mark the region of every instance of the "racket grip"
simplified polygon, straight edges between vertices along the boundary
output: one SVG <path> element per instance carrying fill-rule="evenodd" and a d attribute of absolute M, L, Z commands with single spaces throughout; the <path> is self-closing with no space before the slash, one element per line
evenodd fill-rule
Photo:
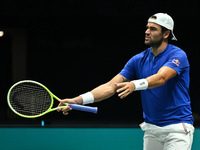
<path fill-rule="evenodd" d="M 98 108 L 96 107 L 92 107 L 80 105 L 74 104 L 69 104 L 69 105 L 72 109 L 81 111 L 90 112 L 96 114 L 97 114 L 97 112 Z"/>

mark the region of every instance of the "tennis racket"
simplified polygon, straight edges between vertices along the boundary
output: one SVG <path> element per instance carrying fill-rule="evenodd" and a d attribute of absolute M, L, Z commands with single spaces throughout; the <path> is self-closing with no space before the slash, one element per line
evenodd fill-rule
<path fill-rule="evenodd" d="M 11 87 L 8 92 L 7 99 L 8 104 L 12 111 L 16 114 L 22 117 L 29 118 L 34 118 L 42 116 L 50 112 L 54 111 L 58 109 L 64 108 L 68 106 L 75 110 L 84 111 L 93 113 L 97 114 L 97 107 L 93 107 L 85 106 L 74 104 L 64 103 L 66 106 L 57 107 L 53 108 L 54 99 L 59 100 L 61 100 L 56 96 L 46 87 L 40 83 L 35 81 L 29 80 L 24 80 L 19 82 L 18 82 Z"/>

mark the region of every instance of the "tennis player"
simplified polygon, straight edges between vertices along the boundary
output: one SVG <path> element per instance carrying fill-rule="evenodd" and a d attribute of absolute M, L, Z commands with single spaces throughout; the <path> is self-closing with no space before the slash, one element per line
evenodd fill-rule
<path fill-rule="evenodd" d="M 81 104 L 85 105 L 90 103 L 99 102 L 108 98 L 117 93 L 120 98 L 122 99 L 126 97 L 134 91 L 141 91 L 141 96 L 143 111 L 144 122 L 140 126 L 143 131 L 145 131 L 143 149 L 146 150 L 191 150 L 194 130 L 193 123 L 193 118 L 191 110 L 189 91 L 189 84 L 190 80 L 189 73 L 189 68 L 190 68 L 186 53 L 180 48 L 173 45 L 169 44 L 169 40 L 177 40 L 173 32 L 174 22 L 172 18 L 167 13 L 157 13 L 149 18 L 147 22 L 145 34 L 145 44 L 151 47 L 134 56 L 130 59 L 120 73 L 108 82 L 96 88 L 91 91 L 71 99 L 65 99 L 60 102 L 59 106 L 63 105 L 63 102 Z M 71 108 L 68 107 L 62 110 L 63 114 L 67 115 Z"/>

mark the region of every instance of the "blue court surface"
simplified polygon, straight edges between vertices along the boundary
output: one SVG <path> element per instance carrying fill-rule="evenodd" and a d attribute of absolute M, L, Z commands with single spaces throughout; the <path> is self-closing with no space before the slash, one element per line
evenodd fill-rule
<path fill-rule="evenodd" d="M 0 150 L 56 150 L 54 149 L 61 150 L 142 150 L 143 136 L 143 131 L 138 128 L 0 128 Z M 194 136 L 193 146 L 192 150 L 200 150 L 200 129 L 196 129 Z"/>

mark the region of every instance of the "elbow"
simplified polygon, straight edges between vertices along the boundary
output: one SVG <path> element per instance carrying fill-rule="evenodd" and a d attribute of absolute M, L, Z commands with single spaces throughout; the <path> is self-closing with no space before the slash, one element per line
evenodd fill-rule
<path fill-rule="evenodd" d="M 116 93 L 117 89 L 118 88 L 114 85 L 110 84 L 107 85 L 107 91 L 106 89 L 107 94 L 112 96 L 113 95 Z"/>
<path fill-rule="evenodd" d="M 162 75 L 159 81 L 159 85 L 162 86 L 167 82 L 167 79 L 164 77 Z"/>
<path fill-rule="evenodd" d="M 116 92 L 118 90 L 112 87 L 108 87 L 107 91 L 109 94 L 110 95 L 114 95 Z"/>
<path fill-rule="evenodd" d="M 166 83 L 165 80 L 161 80 L 159 86 L 162 86 Z"/>

